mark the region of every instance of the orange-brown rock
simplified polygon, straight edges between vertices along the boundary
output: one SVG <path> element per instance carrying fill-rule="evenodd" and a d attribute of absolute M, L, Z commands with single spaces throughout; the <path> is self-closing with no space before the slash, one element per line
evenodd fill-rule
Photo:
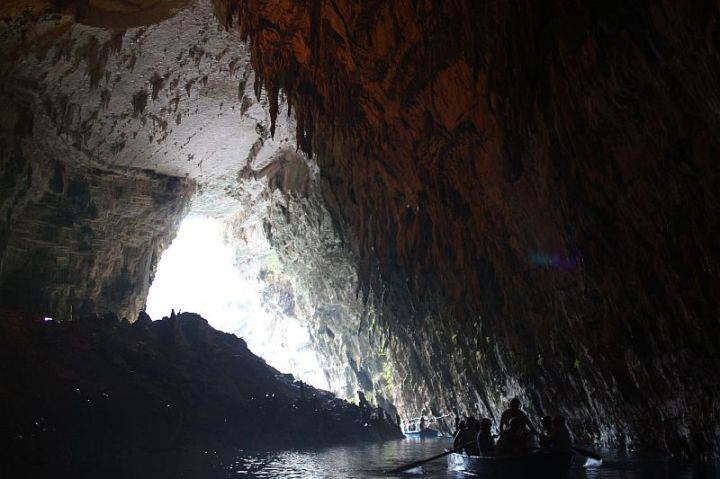
<path fill-rule="evenodd" d="M 75 20 L 82 24 L 105 28 L 117 31 L 123 31 L 128 28 L 150 25 L 159 22 L 172 16 L 180 9 L 187 7 L 191 0 L 134 0 L 130 1 L 122 0 L 3 0 L 0 10 L 0 16 L 12 16 L 22 13 L 30 13 L 37 15 L 53 12 L 63 12 L 72 14 Z"/>
<path fill-rule="evenodd" d="M 375 299 L 383 314 L 369 332 L 394 361 L 397 400 L 409 410 L 427 405 L 439 410 L 458 404 L 485 415 L 496 415 L 508 396 L 521 395 L 532 413 L 561 411 L 570 416 L 576 433 L 608 443 L 631 442 L 681 453 L 717 455 L 720 445 L 712 425 L 718 420 L 719 303 L 718 196 L 720 33 L 718 6 L 708 2 L 520 2 L 399 0 L 387 1 L 214 0 L 217 16 L 226 27 L 238 26 L 242 39 L 249 39 L 258 92 L 262 83 L 270 95 L 270 113 L 276 116 L 278 92 L 285 91 L 297 116 L 297 144 L 303 151 L 316 153 L 324 182 L 324 195 L 335 221 L 359 259 L 365 294 Z"/>

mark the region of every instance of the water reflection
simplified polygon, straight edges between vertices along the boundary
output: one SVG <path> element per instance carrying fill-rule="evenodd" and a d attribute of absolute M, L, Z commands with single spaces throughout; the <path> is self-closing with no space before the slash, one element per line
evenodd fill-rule
<path fill-rule="evenodd" d="M 380 444 L 366 444 L 338 447 L 315 451 L 294 451 L 249 454 L 240 452 L 227 464 L 226 471 L 227 477 L 325 479 L 335 478 L 360 479 L 382 477 L 467 478 L 465 473 L 448 471 L 446 460 L 442 458 L 398 476 L 385 476 L 384 471 L 442 452 L 451 443 L 446 439 L 421 441 L 397 441 Z M 720 471 L 710 467 L 695 467 L 662 457 L 644 457 L 628 454 L 606 453 L 604 459 L 600 464 L 587 461 L 579 456 L 575 459 L 569 479 L 720 479 Z"/>
<path fill-rule="evenodd" d="M 231 465 L 231 470 L 239 476 L 263 478 L 285 477 L 290 479 L 295 478 L 306 478 L 310 479 L 322 477 L 318 472 L 322 470 L 318 456 L 313 454 L 294 452 L 290 452 L 266 457 L 252 457 L 254 456 L 240 458 Z"/>
<path fill-rule="evenodd" d="M 577 478 L 598 479 L 710 479 L 720 478 L 720 471 L 716 467 L 687 464 L 667 457 L 643 456 L 613 452 L 607 453 L 603 461 L 601 467 L 589 468 L 577 472 L 571 479 Z"/>

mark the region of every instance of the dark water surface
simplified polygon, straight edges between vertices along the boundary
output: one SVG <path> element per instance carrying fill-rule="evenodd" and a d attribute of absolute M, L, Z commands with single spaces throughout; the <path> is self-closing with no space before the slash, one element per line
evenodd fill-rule
<path fill-rule="evenodd" d="M 181 458 L 171 458 L 164 464 L 156 462 L 152 466 L 161 475 L 167 475 L 169 467 L 175 471 L 171 476 L 205 478 L 216 477 L 251 478 L 295 478 L 324 479 L 337 478 L 358 479 L 388 477 L 451 478 L 483 477 L 448 471 L 446 457 L 441 458 L 403 475 L 385 476 L 384 471 L 400 465 L 442 453 L 451 443 L 450 439 L 441 438 L 428 440 L 406 440 L 392 441 L 381 444 L 364 444 L 303 451 L 257 452 L 239 451 L 221 454 L 210 451 L 201 453 L 205 456 L 199 458 L 190 453 Z M 592 467 L 580 456 L 575 457 L 569 479 L 669 479 L 673 478 L 694 479 L 720 479 L 720 471 L 717 467 L 687 465 L 665 457 L 642 457 L 638 455 L 608 451 L 600 451 L 604 457 L 601 465 Z"/>

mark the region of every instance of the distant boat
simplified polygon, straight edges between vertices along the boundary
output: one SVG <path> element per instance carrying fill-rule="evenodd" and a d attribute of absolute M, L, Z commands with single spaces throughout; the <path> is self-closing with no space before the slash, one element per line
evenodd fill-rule
<path fill-rule="evenodd" d="M 460 471 L 480 475 L 485 474 L 494 477 L 513 477 L 548 479 L 562 479 L 567 477 L 573 452 L 554 452 L 536 451 L 530 454 L 515 456 L 496 457 L 492 456 L 469 456 L 465 454 L 452 453 L 447 456 L 448 468 L 452 471 Z"/>
<path fill-rule="evenodd" d="M 430 428 L 427 428 L 422 430 L 408 431 L 403 432 L 407 437 L 420 438 L 435 438 L 440 435 L 438 431 Z"/>

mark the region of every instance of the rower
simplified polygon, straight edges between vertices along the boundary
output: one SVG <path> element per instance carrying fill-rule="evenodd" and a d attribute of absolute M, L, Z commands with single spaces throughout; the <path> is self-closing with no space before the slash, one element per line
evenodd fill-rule
<path fill-rule="evenodd" d="M 539 436 L 539 447 L 544 448 L 549 447 L 549 443 L 548 438 L 553 428 L 553 420 L 551 416 L 543 416 L 541 420 L 541 424 L 543 431 Z"/>
<path fill-rule="evenodd" d="M 519 399 L 516 397 L 510 401 L 510 407 L 502 413 L 500 423 L 499 430 L 501 434 L 507 429 L 512 418 L 519 418 L 529 427 L 533 434 L 538 434 L 534 427 L 530 422 L 525 412 L 521 408 L 521 404 Z"/>
<path fill-rule="evenodd" d="M 465 444 L 472 443 L 464 448 L 464 451 L 467 455 L 478 456 L 480 452 L 477 443 L 477 425 L 476 427 L 477 420 L 471 416 L 466 418 L 466 420 L 460 422 L 460 429 L 455 435 L 453 443 L 453 448 L 457 448 Z"/>
<path fill-rule="evenodd" d="M 491 428 L 492 424 L 490 418 L 482 418 L 480 425 L 480 432 L 478 433 L 477 440 L 480 452 L 484 455 L 493 455 L 495 452 L 495 444 L 494 439 L 491 432 Z"/>
<path fill-rule="evenodd" d="M 502 456 L 507 456 L 522 455 L 531 452 L 533 445 L 533 437 L 527 429 L 528 422 L 524 419 L 520 417 L 514 417 L 509 420 L 509 427 L 502 432 L 497 444 L 497 455 Z"/>
<path fill-rule="evenodd" d="M 570 432 L 566 426 L 566 422 L 564 416 L 558 415 L 553 420 L 553 427 L 547 439 L 549 448 L 558 451 L 566 451 L 570 450 L 572 443 Z"/>

